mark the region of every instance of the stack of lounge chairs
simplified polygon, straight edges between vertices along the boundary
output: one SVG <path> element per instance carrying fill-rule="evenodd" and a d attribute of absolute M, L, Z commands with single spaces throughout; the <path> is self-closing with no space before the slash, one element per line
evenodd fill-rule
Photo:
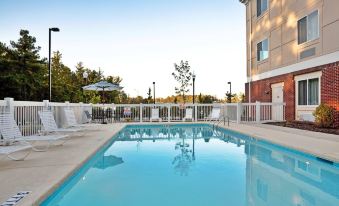
<path fill-rule="evenodd" d="M 58 127 L 54 118 L 53 112 L 49 110 L 38 111 L 42 126 L 42 130 L 36 135 L 27 136 L 23 136 L 16 122 L 12 113 L 6 112 L 0 113 L 0 135 L 2 139 L 0 141 L 0 155 L 4 155 L 13 160 L 23 160 L 33 151 L 43 152 L 48 150 L 51 146 L 56 145 L 63 145 L 71 136 L 75 136 L 86 129 L 83 125 L 77 123 L 74 113 L 73 109 L 65 108 L 65 116 L 68 128 L 60 128 Z M 40 142 L 39 146 L 35 143 Z M 41 147 L 41 142 L 43 144 Z"/>

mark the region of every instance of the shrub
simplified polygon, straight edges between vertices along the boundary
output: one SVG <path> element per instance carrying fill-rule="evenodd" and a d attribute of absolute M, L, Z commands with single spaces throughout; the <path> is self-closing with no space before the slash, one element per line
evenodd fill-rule
<path fill-rule="evenodd" d="M 322 127 L 323 127 L 327 128 L 332 126 L 334 122 L 334 109 L 327 105 L 322 103 L 318 106 L 313 114 L 315 118 L 315 122 L 317 126 Z"/>

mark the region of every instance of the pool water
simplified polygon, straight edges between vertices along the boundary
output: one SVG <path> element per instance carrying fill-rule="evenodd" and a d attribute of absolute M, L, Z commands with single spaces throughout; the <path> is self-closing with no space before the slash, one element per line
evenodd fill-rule
<path fill-rule="evenodd" d="M 75 205 L 84 206 L 89 205 L 134 206 L 259 206 L 339 206 L 339 164 L 321 160 L 313 156 L 258 140 L 245 135 L 225 130 L 214 131 L 210 126 L 201 124 L 191 125 L 164 125 L 128 126 L 120 132 L 100 151 L 48 198 L 41 205 L 55 205 L 62 206 Z"/>

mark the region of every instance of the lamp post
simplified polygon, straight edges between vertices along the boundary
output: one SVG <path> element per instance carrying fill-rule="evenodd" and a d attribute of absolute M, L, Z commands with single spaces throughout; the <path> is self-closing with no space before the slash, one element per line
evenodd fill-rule
<path fill-rule="evenodd" d="M 83 74 L 83 78 L 85 81 L 86 86 L 87 85 L 88 73 L 85 71 Z"/>
<path fill-rule="evenodd" d="M 156 103 L 155 98 L 155 82 L 153 82 L 153 100 L 154 98 L 153 103 L 155 104 Z"/>
<path fill-rule="evenodd" d="M 83 78 L 85 82 L 85 85 L 87 85 L 88 73 L 85 71 L 83 74 Z M 83 96 L 85 97 L 85 104 L 87 102 L 86 97 L 84 94 L 84 90 L 83 92 Z"/>
<path fill-rule="evenodd" d="M 195 80 L 196 76 L 194 72 L 193 73 L 193 77 L 192 75 L 193 79 L 193 104 L 195 104 Z"/>
<path fill-rule="evenodd" d="M 232 93 L 231 86 L 231 82 L 226 83 L 230 85 L 230 90 L 228 98 L 229 103 L 231 103 Z"/>
<path fill-rule="evenodd" d="M 52 89 L 51 82 L 52 84 L 51 71 L 51 32 L 59 32 L 60 30 L 61 29 L 55 27 L 53 28 L 49 28 L 49 58 L 48 62 L 49 72 L 49 100 L 51 103 L 52 99 Z"/>

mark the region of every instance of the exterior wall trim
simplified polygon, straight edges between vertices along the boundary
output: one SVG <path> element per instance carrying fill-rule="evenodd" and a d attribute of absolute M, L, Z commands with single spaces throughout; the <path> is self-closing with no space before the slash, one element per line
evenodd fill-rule
<path fill-rule="evenodd" d="M 322 71 L 318 71 L 318 72 L 307 73 L 302 75 L 299 75 L 294 77 L 295 83 L 295 115 L 296 113 L 295 119 L 298 120 L 303 120 L 303 119 L 300 115 L 310 114 L 311 112 L 311 115 L 316 108 L 321 102 L 321 81 Z M 318 101 L 318 105 L 298 105 L 298 94 L 299 96 L 298 89 L 298 82 L 304 80 L 312 79 L 314 78 L 319 78 L 319 86 L 318 90 L 319 94 Z M 314 120 L 313 118 L 312 121 Z"/>
<path fill-rule="evenodd" d="M 284 82 L 279 82 L 281 83 L 277 83 L 271 84 L 271 88 L 282 87 L 284 87 Z"/>
<path fill-rule="evenodd" d="M 252 76 L 252 78 L 248 77 L 248 82 L 251 81 L 256 81 L 260 80 L 277 76 L 286 74 L 302 70 L 315 67 L 324 65 L 332 63 L 339 61 L 339 51 L 337 51 L 332 53 L 313 58 L 312 59 L 301 62 L 284 67 L 279 68 L 271 71 L 265 72 L 261 74 L 255 75 Z"/>

